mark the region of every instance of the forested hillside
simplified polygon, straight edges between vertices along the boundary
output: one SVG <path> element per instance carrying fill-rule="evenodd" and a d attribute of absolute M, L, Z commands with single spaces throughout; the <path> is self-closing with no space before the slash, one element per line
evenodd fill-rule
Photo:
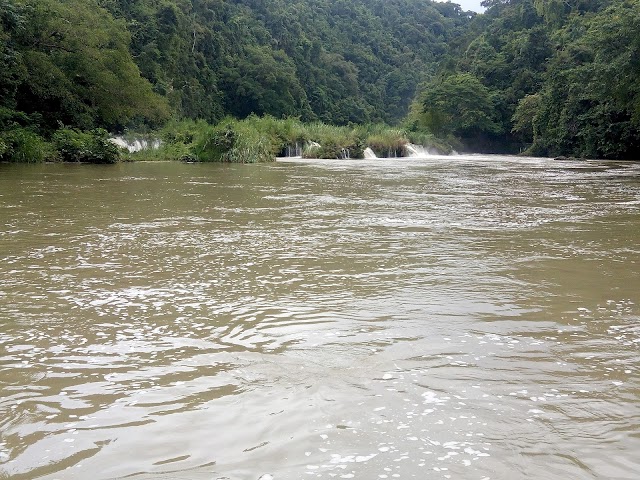
<path fill-rule="evenodd" d="M 640 2 L 636 0 L 486 0 L 487 12 L 475 18 L 461 42 L 431 81 L 424 85 L 413 107 L 412 122 L 441 136 L 451 135 L 461 138 L 474 150 L 515 151 L 527 148 L 528 153 L 547 156 L 568 155 L 581 157 L 640 159 Z"/>
<path fill-rule="evenodd" d="M 178 116 L 218 121 L 226 115 L 245 117 L 251 113 L 290 116 L 339 124 L 379 121 L 398 122 L 406 113 L 417 84 L 435 70 L 435 62 L 446 52 L 448 43 L 463 30 L 470 16 L 452 5 L 413 0 L 0 0 L 2 15 L 2 76 L 0 80 L 3 106 L 31 114 L 45 108 L 47 121 L 59 120 L 68 125 L 93 125 L 121 129 L 133 116 L 154 120 L 164 115 L 163 101 L 151 97 L 147 83 L 140 80 L 136 68 Z"/>
<path fill-rule="evenodd" d="M 417 0 L 186 0 L 161 1 L 100 0 L 101 4 L 117 18 L 124 18 L 132 35 L 131 51 L 142 73 L 181 115 L 217 121 L 226 113 L 241 118 L 251 113 L 300 116 L 308 121 L 317 119 L 336 124 L 378 121 L 397 122 L 405 115 L 417 83 L 433 72 L 435 62 L 444 54 L 451 39 L 459 35 L 470 17 L 454 6 Z"/>
<path fill-rule="evenodd" d="M 201 119 L 215 125 L 228 116 L 241 119 L 253 114 L 339 125 L 384 123 L 438 136 L 476 151 L 525 151 L 535 154 L 639 159 L 640 91 L 640 2 L 636 0 L 486 0 L 487 13 L 464 12 L 458 5 L 420 0 L 0 0 L 0 159 L 15 161 L 56 158 L 82 160 L 86 149 L 106 161 L 117 154 L 106 141 L 108 132 L 157 128 L 170 119 Z"/>

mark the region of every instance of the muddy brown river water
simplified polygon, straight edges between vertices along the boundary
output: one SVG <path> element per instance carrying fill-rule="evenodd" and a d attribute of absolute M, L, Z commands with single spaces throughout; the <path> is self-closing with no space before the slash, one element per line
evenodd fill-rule
<path fill-rule="evenodd" d="M 345 479 L 511 480 L 516 479 L 639 479 L 640 471 L 640 163 L 578 162 L 491 156 L 384 160 L 330 161 L 290 159 L 267 165 L 188 165 L 177 163 L 144 163 L 109 166 L 53 165 L 0 165 L 0 479 L 206 479 L 251 480 Z"/>

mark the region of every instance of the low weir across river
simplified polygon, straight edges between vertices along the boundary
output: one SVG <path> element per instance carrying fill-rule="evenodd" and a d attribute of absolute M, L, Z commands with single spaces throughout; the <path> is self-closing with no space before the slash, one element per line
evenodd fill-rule
<path fill-rule="evenodd" d="M 0 478 L 60 480 L 83 479 L 280 480 L 321 479 L 449 479 L 462 480 L 637 479 L 640 471 L 640 165 L 633 163 L 564 161 L 494 156 L 427 157 L 381 160 L 289 160 L 260 165 L 144 163 L 110 165 L 0 165 Z"/>

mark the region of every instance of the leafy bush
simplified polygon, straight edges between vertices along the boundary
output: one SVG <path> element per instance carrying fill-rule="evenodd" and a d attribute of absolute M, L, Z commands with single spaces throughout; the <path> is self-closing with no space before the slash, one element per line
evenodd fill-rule
<path fill-rule="evenodd" d="M 192 151 L 195 142 L 206 135 L 211 129 L 211 125 L 202 120 L 172 120 L 159 131 L 153 132 L 146 130 L 142 132 L 138 131 L 129 132 L 122 137 L 126 140 L 133 139 L 146 139 L 153 148 L 144 148 L 135 152 L 125 152 L 124 161 L 171 161 L 175 160 L 186 161 L 197 161 Z"/>
<path fill-rule="evenodd" d="M 109 140 L 109 134 L 105 130 L 99 129 L 92 130 L 88 132 L 82 132 L 78 130 L 64 128 L 55 132 L 53 136 L 53 143 L 58 151 L 61 160 L 67 162 L 78 162 L 100 164 L 112 164 L 117 162 L 121 159 L 121 154 L 119 148 Z"/>
<path fill-rule="evenodd" d="M 38 163 L 50 160 L 54 160 L 56 157 L 55 151 L 51 144 L 38 134 L 27 128 L 15 128 L 0 134 L 0 160 L 5 161 L 18 163 Z"/>

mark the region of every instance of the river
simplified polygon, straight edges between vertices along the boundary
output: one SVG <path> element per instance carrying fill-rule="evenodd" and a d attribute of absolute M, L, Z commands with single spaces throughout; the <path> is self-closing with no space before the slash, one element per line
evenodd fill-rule
<path fill-rule="evenodd" d="M 0 165 L 0 478 L 62 480 L 76 479 L 287 480 L 312 479 L 637 479 L 640 471 L 640 165 L 635 163 L 559 161 L 495 156 L 456 156 L 419 159 L 331 161 L 292 159 L 259 165 L 139 163 L 110 166 L 62 165 Z"/>

